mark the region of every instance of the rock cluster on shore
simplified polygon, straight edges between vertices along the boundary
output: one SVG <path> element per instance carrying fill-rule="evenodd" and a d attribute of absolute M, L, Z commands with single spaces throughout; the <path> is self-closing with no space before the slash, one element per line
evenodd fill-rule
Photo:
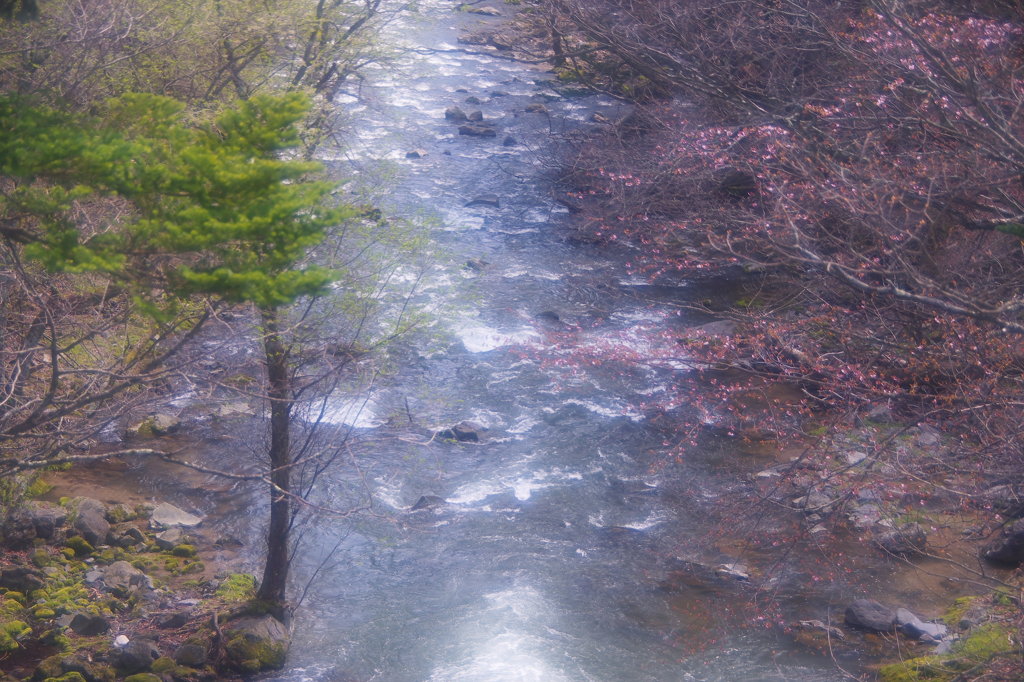
<path fill-rule="evenodd" d="M 226 680 L 282 665 L 290 642 L 290 628 L 269 614 L 253 612 L 246 605 L 255 592 L 255 579 L 240 574 L 219 580 L 209 580 L 201 555 L 208 550 L 190 530 L 202 524 L 202 518 L 165 502 L 151 509 L 132 509 L 124 505 L 107 506 L 95 499 L 79 497 L 56 504 L 31 500 L 8 512 L 0 525 L 0 539 L 6 549 L 0 560 L 0 655 L 17 653 L 17 667 L 6 672 L 39 681 L 48 680 L 103 682 L 125 679 L 132 682 Z"/>

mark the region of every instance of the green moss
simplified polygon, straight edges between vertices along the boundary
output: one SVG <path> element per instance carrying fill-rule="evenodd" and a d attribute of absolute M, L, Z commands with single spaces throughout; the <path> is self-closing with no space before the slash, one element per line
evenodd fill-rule
<path fill-rule="evenodd" d="M 57 677 L 49 677 L 44 679 L 44 682 L 88 682 L 79 672 L 70 672 Z"/>
<path fill-rule="evenodd" d="M 283 644 L 270 642 L 249 637 L 244 634 L 240 633 L 229 639 L 225 647 L 228 658 L 234 666 L 243 672 L 254 673 L 264 670 L 281 668 L 284 664 L 288 648 Z"/>
<path fill-rule="evenodd" d="M 76 554 L 75 550 L 68 547 L 64 547 L 66 548 L 61 549 L 61 553 L 64 558 L 68 560 L 76 558 Z"/>
<path fill-rule="evenodd" d="M 151 667 L 152 672 L 158 674 L 166 673 L 172 671 L 176 666 L 175 662 L 170 657 L 163 656 L 154 661 Z"/>
<path fill-rule="evenodd" d="M 196 556 L 197 552 L 195 546 L 188 544 L 181 544 L 176 546 L 171 550 L 171 554 L 178 557 L 184 557 L 188 558 Z"/>
<path fill-rule="evenodd" d="M 879 679 L 883 682 L 948 682 L 958 677 L 961 672 L 983 665 L 995 656 L 1013 650 L 1010 628 L 1004 624 L 994 623 L 977 628 L 966 638 L 957 643 L 950 654 L 941 656 L 928 656 L 911 659 L 898 663 L 882 666 L 879 671 Z"/>
<path fill-rule="evenodd" d="M 256 580 L 254 576 L 246 574 L 231 574 L 220 585 L 215 592 L 217 596 L 229 602 L 244 602 L 254 598 L 256 590 Z"/>
<path fill-rule="evenodd" d="M 83 538 L 80 536 L 74 536 L 67 539 L 66 546 L 74 551 L 74 555 L 79 557 L 91 555 L 94 550 L 93 546 Z"/>
<path fill-rule="evenodd" d="M 953 628 L 958 627 L 960 622 L 972 605 L 980 599 L 980 597 L 974 596 L 966 596 L 955 599 L 953 605 L 943 614 L 943 620 L 947 626 Z"/>
<path fill-rule="evenodd" d="M 4 595 L 5 600 L 13 600 L 20 603 L 21 606 L 25 606 L 27 603 L 26 597 L 23 593 L 15 591 L 7 591 Z"/>
<path fill-rule="evenodd" d="M 28 486 L 25 492 L 25 496 L 29 498 L 39 498 L 52 490 L 54 486 L 50 484 L 38 476 Z"/>
<path fill-rule="evenodd" d="M 53 562 L 53 556 L 46 550 L 41 548 L 34 551 L 31 559 L 34 565 L 40 568 L 43 568 L 52 564 Z"/>
<path fill-rule="evenodd" d="M 883 666 L 879 671 L 879 679 L 883 682 L 924 682 L 948 680 L 951 673 L 943 666 L 943 657 L 935 656 L 926 656 L 908 660 L 898 663 Z"/>
<path fill-rule="evenodd" d="M 123 682 L 163 682 L 162 678 L 157 675 L 150 673 L 140 673 L 132 675 L 125 678 Z"/>
<path fill-rule="evenodd" d="M 31 628 L 24 622 L 19 620 L 11 620 L 13 621 L 0 622 L 0 653 L 5 653 L 13 650 L 19 648 L 18 640 L 26 636 L 32 632 Z"/>
<path fill-rule="evenodd" d="M 33 616 L 38 619 L 48 619 L 53 618 L 57 615 L 54 610 L 45 606 L 41 606 L 33 610 Z"/>
<path fill-rule="evenodd" d="M 984 662 L 999 654 L 1004 653 L 1013 649 L 1012 632 L 1009 626 L 999 623 L 990 623 L 977 628 L 966 638 L 957 644 L 953 650 L 953 655 L 966 658 L 975 664 Z"/>

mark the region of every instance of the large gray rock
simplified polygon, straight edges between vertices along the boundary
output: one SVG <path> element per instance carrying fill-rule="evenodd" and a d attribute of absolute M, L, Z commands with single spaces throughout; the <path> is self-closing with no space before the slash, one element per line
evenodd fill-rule
<path fill-rule="evenodd" d="M 1015 567 L 1024 562 L 1024 519 L 1019 519 L 1003 529 L 1001 536 L 984 547 L 981 553 L 983 558 L 992 563 L 1008 567 Z"/>
<path fill-rule="evenodd" d="M 4 545 L 13 549 L 18 549 L 29 546 L 37 536 L 37 530 L 27 510 L 23 508 L 19 508 L 10 512 L 5 519 L 2 530 L 3 540 Z"/>
<path fill-rule="evenodd" d="M 125 561 L 118 561 L 103 569 L 100 579 L 106 590 L 121 598 L 126 598 L 135 593 L 152 589 L 152 581 L 145 573 Z"/>
<path fill-rule="evenodd" d="M 100 501 L 87 497 L 77 497 L 69 503 L 70 515 L 73 519 L 72 527 L 90 544 L 94 546 L 106 543 L 107 537 L 110 530 L 110 525 L 106 518 L 106 508 Z"/>
<path fill-rule="evenodd" d="M 863 598 L 856 600 L 848 606 L 845 612 L 845 621 L 847 625 L 866 630 L 877 632 L 888 632 L 892 631 L 896 613 L 892 609 L 872 600 Z"/>
<path fill-rule="evenodd" d="M 187 512 L 171 504 L 165 502 L 158 505 L 152 512 L 150 517 L 151 525 L 164 528 L 169 528 L 174 526 L 189 527 L 193 527 L 198 525 L 202 522 L 202 518 Z"/>
<path fill-rule="evenodd" d="M 67 522 L 67 510 L 61 507 L 46 502 L 32 501 L 25 506 L 25 510 L 29 515 L 35 528 L 37 536 L 46 539 L 51 539 L 55 537 L 58 530 Z"/>
<path fill-rule="evenodd" d="M 27 595 L 34 590 L 42 588 L 45 582 L 45 574 L 34 568 L 26 566 L 13 566 L 0 570 L 0 587 L 10 590 L 23 593 Z"/>

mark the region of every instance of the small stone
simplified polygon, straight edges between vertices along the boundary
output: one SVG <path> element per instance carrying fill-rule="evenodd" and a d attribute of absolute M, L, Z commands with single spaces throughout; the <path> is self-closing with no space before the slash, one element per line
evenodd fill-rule
<path fill-rule="evenodd" d="M 526 106 L 525 111 L 527 113 L 532 113 L 547 114 L 549 109 L 542 103 L 536 102 L 535 103 L 531 103 Z"/>
<path fill-rule="evenodd" d="M 502 145 L 508 147 L 513 146 L 517 146 L 518 142 L 512 135 L 508 135 L 502 140 Z"/>
<path fill-rule="evenodd" d="M 482 111 L 477 110 L 469 113 L 467 117 L 469 121 L 474 122 L 483 122 L 484 118 Z"/>
<path fill-rule="evenodd" d="M 475 96 L 471 96 L 464 99 L 465 103 L 475 105 L 479 105 L 483 103 L 481 99 Z"/>
<path fill-rule="evenodd" d="M 122 634 L 115 637 L 113 641 L 113 645 L 118 648 L 122 648 L 126 646 L 130 641 L 128 637 Z"/>
<path fill-rule="evenodd" d="M 405 154 L 405 158 L 412 159 L 419 159 L 425 157 L 427 154 L 427 152 L 423 150 L 411 150 Z"/>
<path fill-rule="evenodd" d="M 838 639 L 845 639 L 845 635 L 842 630 L 834 626 L 829 625 L 819 620 L 816 619 L 812 620 L 799 621 L 799 626 L 804 629 L 819 630 L 831 637 L 834 637 Z"/>

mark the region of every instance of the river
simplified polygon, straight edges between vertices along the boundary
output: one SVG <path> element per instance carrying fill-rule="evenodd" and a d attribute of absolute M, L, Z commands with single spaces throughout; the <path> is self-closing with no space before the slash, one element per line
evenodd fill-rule
<path fill-rule="evenodd" d="M 773 463 L 772 455 L 747 450 L 726 440 L 681 452 L 672 421 L 662 418 L 687 370 L 673 355 L 675 332 L 691 323 L 677 305 L 695 295 L 689 283 L 656 286 L 628 274 L 628 254 L 570 240 L 567 210 L 551 197 L 556 145 L 599 113 L 611 119 L 623 114 L 622 104 L 594 96 L 564 96 L 548 67 L 518 62 L 457 42 L 460 33 L 503 20 L 455 11 L 455 2 L 426 0 L 388 25 L 384 36 L 399 56 L 363 71 L 366 78 L 338 97 L 338 112 L 348 131 L 341 142 L 323 149 L 321 158 L 339 177 L 354 178 L 390 216 L 401 216 L 430 230 L 420 254 L 429 262 L 412 303 L 431 311 L 428 324 L 392 345 L 389 369 L 364 393 L 332 402 L 328 418 L 352 429 L 350 444 L 356 466 L 338 467 L 321 480 L 317 501 L 341 508 L 362 491 L 371 501 L 370 510 L 343 520 L 321 518 L 303 526 L 304 543 L 294 568 L 299 592 L 315 572 L 297 616 L 295 639 L 286 669 L 263 679 L 285 681 L 502 682 L 722 680 L 835 680 L 843 677 L 829 653 L 800 646 L 790 626 L 798 618 L 837 619 L 850 595 L 883 582 L 888 570 L 880 562 L 843 571 L 845 560 L 794 547 L 790 517 L 756 506 L 739 511 L 729 503 L 757 470 Z M 246 491 L 173 495 L 171 486 L 155 483 L 165 495 L 184 500 L 232 533 L 251 533 L 247 560 L 255 570 L 261 545 L 253 526 L 265 512 Z M 481 111 L 498 132 L 494 137 L 463 136 L 443 114 L 452 106 Z M 482 427 L 478 443 L 431 438 L 430 433 L 466 420 Z M 715 575 L 716 565 L 744 563 L 751 580 Z M 410 509 L 423 496 L 441 497 L 446 503 L 416 512 Z M 846 649 L 838 662 L 856 671 L 857 651 Z M 211 457 L 238 456 L 222 438 Z M 529 104 L 544 104 L 545 111 L 526 113 Z M 396 277 L 418 278 L 413 266 Z M 508 15 L 513 5 L 494 4 Z"/>

